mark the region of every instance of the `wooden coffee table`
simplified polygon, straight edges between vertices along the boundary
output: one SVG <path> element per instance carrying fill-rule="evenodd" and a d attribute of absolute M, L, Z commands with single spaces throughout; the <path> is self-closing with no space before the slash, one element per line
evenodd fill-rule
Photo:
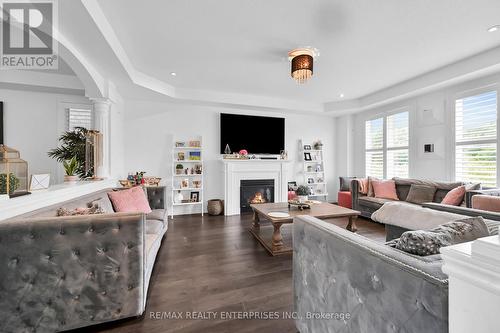
<path fill-rule="evenodd" d="M 299 210 L 298 208 L 294 207 L 289 208 L 288 203 L 277 203 L 251 204 L 254 214 L 253 224 L 249 230 L 252 234 L 263 246 L 273 256 L 290 253 L 292 252 L 292 247 L 284 244 L 281 232 L 281 228 L 283 224 L 289 224 L 293 223 L 293 218 L 297 216 L 307 215 L 321 219 L 336 218 L 348 218 L 348 222 L 346 229 L 355 233 L 356 229 L 355 221 L 361 212 L 328 203 L 323 202 L 316 204 L 312 204 L 310 209 Z M 274 230 L 271 239 L 265 239 L 260 222 L 261 217 L 270 221 Z M 290 216 L 283 218 L 279 218 L 268 216 L 272 212 L 286 212 Z"/>

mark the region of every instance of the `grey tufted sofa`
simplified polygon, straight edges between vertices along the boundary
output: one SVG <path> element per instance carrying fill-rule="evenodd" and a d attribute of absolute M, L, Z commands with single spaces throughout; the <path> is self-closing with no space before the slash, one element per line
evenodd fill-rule
<path fill-rule="evenodd" d="M 448 278 L 441 270 L 440 255 L 425 257 L 412 256 L 320 220 L 306 216 L 294 218 L 293 239 L 293 262 L 294 306 L 297 313 L 296 325 L 300 333 L 332 333 L 336 332 L 367 333 L 381 333 L 392 332 L 419 333 L 423 332 L 448 333 Z"/>
<path fill-rule="evenodd" d="M 114 213 L 106 193 L 110 189 L 0 222 L 0 332 L 52 332 L 73 329 L 140 315 L 144 312 L 149 281 L 157 253 L 168 227 L 167 213 L 165 209 L 165 187 L 148 188 L 148 198 L 153 212 L 147 215 L 140 213 Z M 97 199 L 105 206 L 109 203 L 106 214 L 68 217 L 55 217 L 55 210 L 60 207 L 75 208 Z"/>

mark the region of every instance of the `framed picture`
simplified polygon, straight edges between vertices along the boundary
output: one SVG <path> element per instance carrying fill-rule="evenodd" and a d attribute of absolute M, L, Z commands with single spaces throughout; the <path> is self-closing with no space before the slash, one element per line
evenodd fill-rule
<path fill-rule="evenodd" d="M 191 202 L 198 202 L 199 200 L 199 192 L 191 192 L 190 197 Z"/>
<path fill-rule="evenodd" d="M 189 147 L 197 148 L 201 147 L 201 141 L 197 140 L 192 140 L 194 141 L 189 141 Z"/>
<path fill-rule="evenodd" d="M 189 152 L 189 160 L 201 160 L 201 152 L 199 151 L 193 151 Z"/>
<path fill-rule="evenodd" d="M 314 179 L 312 178 L 308 178 L 308 184 L 313 184 L 314 183 Z"/>
<path fill-rule="evenodd" d="M 312 149 L 311 145 L 304 145 L 303 148 L 305 150 L 311 150 Z"/>
<path fill-rule="evenodd" d="M 189 186 L 189 179 L 183 179 L 181 182 L 181 188 L 188 188 Z"/>
<path fill-rule="evenodd" d="M 192 183 L 194 188 L 201 188 L 201 180 L 193 180 Z"/>
<path fill-rule="evenodd" d="M 311 154 L 312 153 L 306 152 L 304 154 L 304 160 L 307 161 L 312 161 Z"/>
<path fill-rule="evenodd" d="M 297 183 L 296 181 L 289 181 L 288 184 L 288 191 L 294 191 L 298 188 Z"/>
<path fill-rule="evenodd" d="M 175 141 L 175 146 L 179 148 L 185 147 L 185 142 L 177 141 L 176 143 Z"/>
<path fill-rule="evenodd" d="M 178 160 L 180 161 L 185 160 L 185 153 L 183 152 L 178 152 Z"/>

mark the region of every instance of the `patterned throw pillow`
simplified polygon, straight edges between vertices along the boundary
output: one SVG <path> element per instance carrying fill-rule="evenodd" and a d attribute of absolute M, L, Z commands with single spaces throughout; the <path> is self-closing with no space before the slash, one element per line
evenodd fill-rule
<path fill-rule="evenodd" d="M 474 240 L 481 237 L 485 237 L 490 235 L 487 226 L 482 217 L 472 217 L 458 220 L 444 224 L 430 230 L 424 230 L 408 231 L 402 234 L 400 238 L 386 243 L 386 245 L 390 246 L 408 253 L 423 256 L 438 254 L 441 247 L 453 245 Z"/>
<path fill-rule="evenodd" d="M 61 216 L 66 216 L 85 215 L 104 214 L 105 212 L 98 202 L 101 199 L 98 199 L 88 203 L 86 208 L 76 208 L 72 210 L 67 209 L 63 207 L 57 209 L 56 216 L 60 217 Z"/>

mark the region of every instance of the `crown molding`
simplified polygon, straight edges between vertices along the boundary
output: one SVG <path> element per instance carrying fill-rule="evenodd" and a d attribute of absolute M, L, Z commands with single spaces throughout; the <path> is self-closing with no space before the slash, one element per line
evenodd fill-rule
<path fill-rule="evenodd" d="M 181 102 L 189 102 L 207 105 L 216 105 L 222 107 L 255 108 L 264 110 L 289 111 L 300 113 L 312 113 L 335 117 L 359 112 L 392 103 L 481 77 L 500 72 L 500 46 L 475 55 L 372 93 L 355 99 L 326 102 L 312 102 L 256 95 L 250 95 L 216 91 L 179 88 L 144 73 L 135 68 L 99 4 L 98 0 L 81 0 L 81 1 L 133 84 Z"/>

